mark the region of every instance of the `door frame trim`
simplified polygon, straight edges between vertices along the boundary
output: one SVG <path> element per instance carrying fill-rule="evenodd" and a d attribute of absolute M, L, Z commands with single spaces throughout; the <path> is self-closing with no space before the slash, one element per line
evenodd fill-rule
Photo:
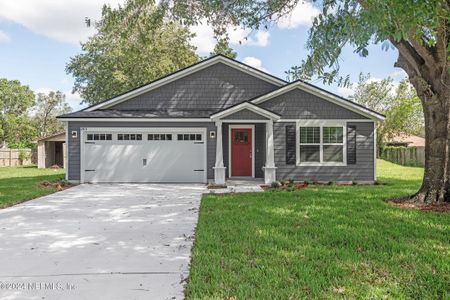
<path fill-rule="evenodd" d="M 228 124 L 228 152 L 229 178 L 231 178 L 232 171 L 231 150 L 231 130 L 234 129 L 251 129 L 252 131 L 252 175 L 247 177 L 255 178 L 255 125 L 241 124 Z"/>
<path fill-rule="evenodd" d="M 140 133 L 158 133 L 165 132 L 174 133 L 181 132 L 196 133 L 200 133 L 203 135 L 204 147 L 204 170 L 203 183 L 207 183 L 207 172 L 208 168 L 207 161 L 207 145 L 208 141 L 207 128 L 203 127 L 137 127 L 80 127 L 79 142 L 80 140 L 80 179 L 79 183 L 81 184 L 85 183 L 85 141 L 86 133 L 91 131 L 110 132 L 114 133 L 115 132 L 125 131 L 133 133 L 133 132 Z"/>

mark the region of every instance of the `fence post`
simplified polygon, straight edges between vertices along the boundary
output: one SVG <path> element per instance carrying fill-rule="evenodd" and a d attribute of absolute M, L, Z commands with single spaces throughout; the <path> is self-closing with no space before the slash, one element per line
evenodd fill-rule
<path fill-rule="evenodd" d="M 13 150 L 9 149 L 9 165 L 11 168 L 12 164 L 12 151 Z"/>

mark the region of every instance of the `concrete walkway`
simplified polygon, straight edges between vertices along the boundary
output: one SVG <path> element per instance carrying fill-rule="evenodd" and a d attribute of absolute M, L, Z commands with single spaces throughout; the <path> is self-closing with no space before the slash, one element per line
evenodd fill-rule
<path fill-rule="evenodd" d="M 81 185 L 61 192 L 37 199 L 0 211 L 0 299 L 179 299 L 183 297 L 183 280 L 187 277 L 194 232 L 198 216 L 198 209 L 201 196 L 205 191 L 204 185 L 152 185 L 118 184 L 114 185 Z"/>

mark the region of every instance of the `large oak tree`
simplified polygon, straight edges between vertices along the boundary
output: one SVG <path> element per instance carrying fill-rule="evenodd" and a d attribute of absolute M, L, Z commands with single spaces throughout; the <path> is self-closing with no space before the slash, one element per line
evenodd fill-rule
<path fill-rule="evenodd" d="M 294 67 L 291 71 L 298 79 L 315 75 L 329 83 L 336 81 L 341 83 L 347 81 L 339 73 L 339 60 L 343 46 L 350 45 L 359 55 L 368 56 L 368 45 L 380 43 L 385 48 L 395 47 L 398 51 L 398 58 L 395 66 L 401 68 L 406 72 L 422 103 L 425 118 L 426 150 L 425 174 L 421 188 L 415 195 L 411 196 L 412 201 L 432 203 L 450 201 L 450 69 L 449 65 L 450 49 L 449 41 L 450 31 L 450 0 L 324 0 L 312 2 L 321 9 L 321 13 L 316 17 L 310 30 L 306 47 L 309 51 L 307 58 L 300 67 Z M 228 1 L 162 0 L 161 4 L 186 22 L 194 23 L 203 18 L 207 18 L 209 22 L 215 26 L 217 35 L 224 34 L 226 26 L 230 24 L 239 25 L 255 29 L 272 25 L 280 17 L 290 13 L 300 1 L 296 0 Z"/>

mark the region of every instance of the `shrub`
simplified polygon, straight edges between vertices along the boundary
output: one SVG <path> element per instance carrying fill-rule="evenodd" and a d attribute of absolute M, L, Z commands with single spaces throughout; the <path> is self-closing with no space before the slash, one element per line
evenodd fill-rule
<path fill-rule="evenodd" d="M 277 188 L 281 187 L 281 183 L 278 181 L 274 181 L 273 183 L 272 181 L 271 188 Z"/>

